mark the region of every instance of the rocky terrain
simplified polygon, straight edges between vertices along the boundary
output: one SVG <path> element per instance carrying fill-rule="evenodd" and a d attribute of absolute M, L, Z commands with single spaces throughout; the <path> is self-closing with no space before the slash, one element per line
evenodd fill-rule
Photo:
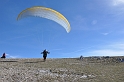
<path fill-rule="evenodd" d="M 119 61 L 119 57 L 105 58 L 87 57 L 89 58 L 83 58 L 85 59 L 81 60 L 78 58 L 70 58 L 52 59 L 48 59 L 44 62 L 43 60 L 39 58 L 29 59 L 20 59 L 22 58 L 16 59 L 0 59 L 0 82 L 124 82 L 124 62 Z M 120 57 L 123 58 L 124 58 L 124 57 Z"/>

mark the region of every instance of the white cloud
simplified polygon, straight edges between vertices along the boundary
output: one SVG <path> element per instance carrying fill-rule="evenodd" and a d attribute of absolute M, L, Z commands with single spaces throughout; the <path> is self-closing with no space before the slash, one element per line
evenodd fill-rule
<path fill-rule="evenodd" d="M 109 47 L 115 49 L 124 50 L 124 44 L 122 43 L 116 43 L 118 44 L 109 45 Z"/>
<path fill-rule="evenodd" d="M 104 35 L 108 35 L 114 31 L 110 31 L 108 32 L 103 32 L 100 34 Z"/>
<path fill-rule="evenodd" d="M 85 48 L 80 49 L 76 51 L 68 53 L 64 53 L 62 54 L 70 55 L 74 57 L 80 57 L 80 55 L 83 55 L 84 57 L 91 56 L 124 56 L 124 43 L 111 43 L 113 44 L 105 45 L 103 47 L 103 45 L 99 47 L 98 45 L 98 47 L 96 46 Z M 90 50 L 93 49 L 95 50 Z M 85 51 L 86 49 L 86 53 Z M 96 48 L 98 49 L 95 49 Z"/>
<path fill-rule="evenodd" d="M 124 0 L 113 0 L 113 5 L 116 6 L 123 4 L 124 4 Z"/>
<path fill-rule="evenodd" d="M 102 49 L 100 46 L 99 49 L 97 49 L 90 51 L 85 54 L 88 54 L 90 56 L 124 56 L 124 43 L 113 43 L 115 44 L 107 45 L 102 46 Z"/>
<path fill-rule="evenodd" d="M 104 35 L 108 35 L 110 33 L 105 32 L 107 33 L 101 33 Z"/>
<path fill-rule="evenodd" d="M 9 58 L 18 58 L 18 56 L 13 56 L 9 54 L 7 54 L 5 55 Z"/>
<path fill-rule="evenodd" d="M 124 56 L 124 51 L 120 50 L 116 50 L 108 49 L 103 49 L 99 50 L 96 50 L 89 53 L 95 56 Z"/>

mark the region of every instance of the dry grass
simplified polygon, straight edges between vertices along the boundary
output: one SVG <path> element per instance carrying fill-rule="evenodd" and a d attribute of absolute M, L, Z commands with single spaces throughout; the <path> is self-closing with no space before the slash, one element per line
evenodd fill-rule
<path fill-rule="evenodd" d="M 86 58 L 85 57 L 83 61 L 81 61 L 76 58 L 66 58 L 62 59 L 47 59 L 46 63 L 41 60 L 43 59 L 0 59 L 0 82 L 123 82 L 124 80 L 124 62 L 119 62 L 115 59 L 117 58 L 102 59 L 98 60 L 96 59 Z"/>

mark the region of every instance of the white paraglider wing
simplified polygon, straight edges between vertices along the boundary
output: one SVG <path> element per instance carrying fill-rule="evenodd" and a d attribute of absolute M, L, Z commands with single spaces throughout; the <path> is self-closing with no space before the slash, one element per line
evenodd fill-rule
<path fill-rule="evenodd" d="M 50 8 L 43 7 L 39 6 L 34 7 L 28 8 L 24 10 L 18 15 L 17 20 L 21 19 L 25 17 L 33 16 L 46 18 L 52 20 L 56 22 L 62 26 L 64 27 L 67 32 L 68 33 L 69 33 L 71 29 L 70 26 L 69 22 L 68 21 L 63 15 L 56 11 Z"/>

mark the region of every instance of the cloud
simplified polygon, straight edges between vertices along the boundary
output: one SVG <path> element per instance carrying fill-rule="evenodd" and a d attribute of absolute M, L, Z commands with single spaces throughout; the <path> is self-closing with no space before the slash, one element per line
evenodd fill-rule
<path fill-rule="evenodd" d="M 89 53 L 95 56 L 124 56 L 124 51 L 120 50 L 116 50 L 108 49 L 104 49 L 100 50 L 96 50 Z"/>
<path fill-rule="evenodd" d="M 18 58 L 18 56 L 13 56 L 9 54 L 7 54 L 5 55 L 9 58 Z"/>
<path fill-rule="evenodd" d="M 67 56 L 76 57 L 80 57 L 81 55 L 85 57 L 92 56 L 124 56 L 124 43 L 111 43 L 113 44 L 106 45 L 94 46 L 80 49 L 72 52 L 66 53 L 61 53 L 61 55 L 65 56 L 69 57 Z"/>
<path fill-rule="evenodd" d="M 112 31 L 108 31 L 110 32 L 101 32 L 102 35 L 106 35 L 105 36 L 110 34 L 114 32 Z"/>
<path fill-rule="evenodd" d="M 123 43 L 119 43 L 117 44 L 109 45 L 109 47 L 115 49 L 124 50 L 124 44 Z"/>
<path fill-rule="evenodd" d="M 104 46 L 100 49 L 98 49 L 88 52 L 87 54 L 94 56 L 124 56 L 124 43 L 117 43 L 113 44 Z"/>
<path fill-rule="evenodd" d="M 113 0 L 113 5 L 116 6 L 123 4 L 124 4 L 124 0 Z"/>
<path fill-rule="evenodd" d="M 106 32 L 107 33 L 102 33 L 100 34 L 106 35 L 110 34 Z"/>

